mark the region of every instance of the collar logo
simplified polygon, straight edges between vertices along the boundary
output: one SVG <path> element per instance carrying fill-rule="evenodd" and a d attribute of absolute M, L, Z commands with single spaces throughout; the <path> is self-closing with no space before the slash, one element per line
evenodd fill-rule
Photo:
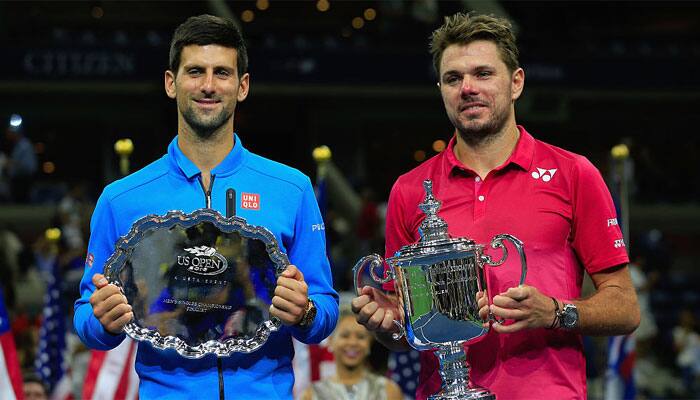
<path fill-rule="evenodd" d="M 256 210 L 260 210 L 260 195 L 255 193 L 241 193 L 241 208 L 243 209 Z"/>
<path fill-rule="evenodd" d="M 177 255 L 177 264 L 186 267 L 191 272 L 202 275 L 218 275 L 228 268 L 227 259 L 224 256 L 217 252 L 215 248 L 202 245 L 184 249 L 184 251 L 193 255 Z"/>
<path fill-rule="evenodd" d="M 534 179 L 540 179 L 545 182 L 549 182 L 553 177 L 558 169 L 551 169 L 535 168 L 538 170 L 532 172 L 531 175 Z"/>

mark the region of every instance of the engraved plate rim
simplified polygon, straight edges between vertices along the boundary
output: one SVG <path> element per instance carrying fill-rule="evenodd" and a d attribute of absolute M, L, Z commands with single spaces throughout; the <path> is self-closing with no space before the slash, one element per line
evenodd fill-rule
<path fill-rule="evenodd" d="M 188 214 L 178 210 L 169 211 L 164 215 L 151 214 L 141 218 L 134 223 L 128 233 L 119 239 L 115 245 L 115 251 L 105 263 L 104 273 L 110 283 L 114 284 L 123 291 L 123 286 L 118 274 L 124 266 L 134 246 L 151 230 L 169 228 L 180 225 L 185 229 L 203 222 L 209 222 L 225 233 L 238 233 L 245 238 L 261 240 L 265 244 L 266 250 L 271 260 L 277 267 L 275 272 L 277 276 L 290 264 L 288 257 L 280 248 L 274 234 L 265 227 L 248 224 L 244 218 L 236 216 L 226 218 L 214 209 L 199 209 Z M 272 332 L 278 331 L 282 324 L 275 316 L 260 325 L 253 336 L 246 339 L 240 338 L 229 338 L 223 341 L 212 340 L 192 346 L 176 336 L 162 336 L 159 332 L 143 327 L 132 321 L 125 325 L 124 332 L 133 339 L 150 343 L 155 348 L 161 350 L 172 349 L 185 358 L 196 359 L 212 354 L 218 357 L 225 357 L 235 353 L 250 353 L 264 345 Z"/>

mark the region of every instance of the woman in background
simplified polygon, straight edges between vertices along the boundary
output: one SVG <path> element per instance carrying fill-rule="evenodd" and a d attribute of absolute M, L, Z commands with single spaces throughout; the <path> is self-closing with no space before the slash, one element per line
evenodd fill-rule
<path fill-rule="evenodd" d="M 329 339 L 329 347 L 334 356 L 336 368 L 336 374 L 329 378 L 315 382 L 302 394 L 301 400 L 401 400 L 403 396 L 398 385 L 385 377 L 375 374 L 369 369 L 367 362 L 373 337 L 362 325 L 358 324 L 353 313 L 348 309 L 342 309 L 338 324 L 333 334 Z"/>

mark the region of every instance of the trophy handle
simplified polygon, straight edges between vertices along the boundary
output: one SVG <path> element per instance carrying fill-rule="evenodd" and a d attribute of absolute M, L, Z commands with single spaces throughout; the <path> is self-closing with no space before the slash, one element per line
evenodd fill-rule
<path fill-rule="evenodd" d="M 387 262 L 389 269 L 384 271 L 384 259 L 380 256 L 376 254 L 371 254 L 360 259 L 353 268 L 354 287 L 355 287 L 357 296 L 361 295 L 361 290 L 367 283 L 371 284 L 373 282 L 364 282 L 362 278 L 364 271 L 369 264 L 369 272 L 374 283 L 382 285 L 396 279 L 396 272 L 393 266 Z M 405 327 L 396 319 L 392 321 L 399 331 L 391 334 L 394 340 L 398 340 L 406 335 Z M 386 275 L 384 277 L 380 276 L 377 271 L 378 266 L 382 268 L 382 275 Z M 385 292 L 381 287 L 375 289 Z"/>
<path fill-rule="evenodd" d="M 506 240 L 510 241 L 515 247 L 519 254 L 521 263 L 521 276 L 519 281 L 519 285 L 524 284 L 527 272 L 526 255 L 525 255 L 523 242 L 517 238 L 509 234 L 499 234 L 492 239 L 491 246 L 494 250 L 499 248 L 502 250 L 503 254 L 500 260 L 496 261 L 492 260 L 491 256 L 484 254 L 481 255 L 481 260 L 484 265 L 495 266 L 499 266 L 503 264 L 507 258 L 508 254 L 507 249 L 502 241 Z M 505 320 L 500 320 L 490 313 L 489 314 L 489 319 L 502 324 Z M 489 304 L 493 304 L 491 298 L 489 298 Z"/>
<path fill-rule="evenodd" d="M 382 271 L 382 275 L 386 275 L 383 279 L 376 271 L 377 267 L 383 267 L 384 261 L 382 257 L 377 254 L 371 254 L 360 259 L 353 268 L 354 283 L 356 290 L 356 292 L 359 296 L 362 288 L 361 281 L 362 274 L 369 263 L 370 265 L 370 274 L 375 283 L 381 284 L 385 284 L 392 280 L 394 280 L 396 275 L 393 266 L 389 265 L 389 270 Z"/>
<path fill-rule="evenodd" d="M 491 247 L 494 249 L 502 248 L 503 255 L 501 259 L 494 262 L 489 255 L 482 255 L 484 263 L 490 266 L 499 266 L 503 264 L 507 258 L 508 254 L 507 249 L 502 240 L 509 240 L 515 247 L 519 254 L 521 263 L 521 277 L 519 283 L 521 286 L 525 281 L 527 272 L 526 255 L 525 255 L 523 242 L 509 234 L 501 234 L 494 237 L 491 242 Z"/>

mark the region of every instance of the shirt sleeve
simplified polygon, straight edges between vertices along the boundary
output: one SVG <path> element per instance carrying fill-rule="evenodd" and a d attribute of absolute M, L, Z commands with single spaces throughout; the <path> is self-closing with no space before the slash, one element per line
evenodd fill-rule
<path fill-rule="evenodd" d="M 74 324 L 77 334 L 88 347 L 100 350 L 108 350 L 120 345 L 126 334 L 114 335 L 106 331 L 94 315 L 92 306 L 89 301 L 90 297 L 95 290 L 92 280 L 94 273 L 104 273 L 104 264 L 114 251 L 118 236 L 111 207 L 107 198 L 103 192 L 98 200 L 91 221 L 91 232 L 84 274 L 80 283 L 80 296 L 74 304 Z"/>
<path fill-rule="evenodd" d="M 572 228 L 573 246 L 581 262 L 589 274 L 599 272 L 608 268 L 629 262 L 623 237 L 618 223 L 617 214 L 609 191 L 599 171 L 586 159 L 582 157 L 575 167 L 573 185 L 573 224 Z"/>
<path fill-rule="evenodd" d="M 318 313 L 309 329 L 291 328 L 292 334 L 296 339 L 304 343 L 318 343 L 331 334 L 336 325 L 339 313 L 338 309 L 339 299 L 337 292 L 333 288 L 330 266 L 326 251 L 325 226 L 310 182 L 307 177 L 304 186 L 300 205 L 297 211 L 293 244 L 288 247 L 290 262 L 300 268 L 307 284 L 309 297 L 314 303 Z"/>

